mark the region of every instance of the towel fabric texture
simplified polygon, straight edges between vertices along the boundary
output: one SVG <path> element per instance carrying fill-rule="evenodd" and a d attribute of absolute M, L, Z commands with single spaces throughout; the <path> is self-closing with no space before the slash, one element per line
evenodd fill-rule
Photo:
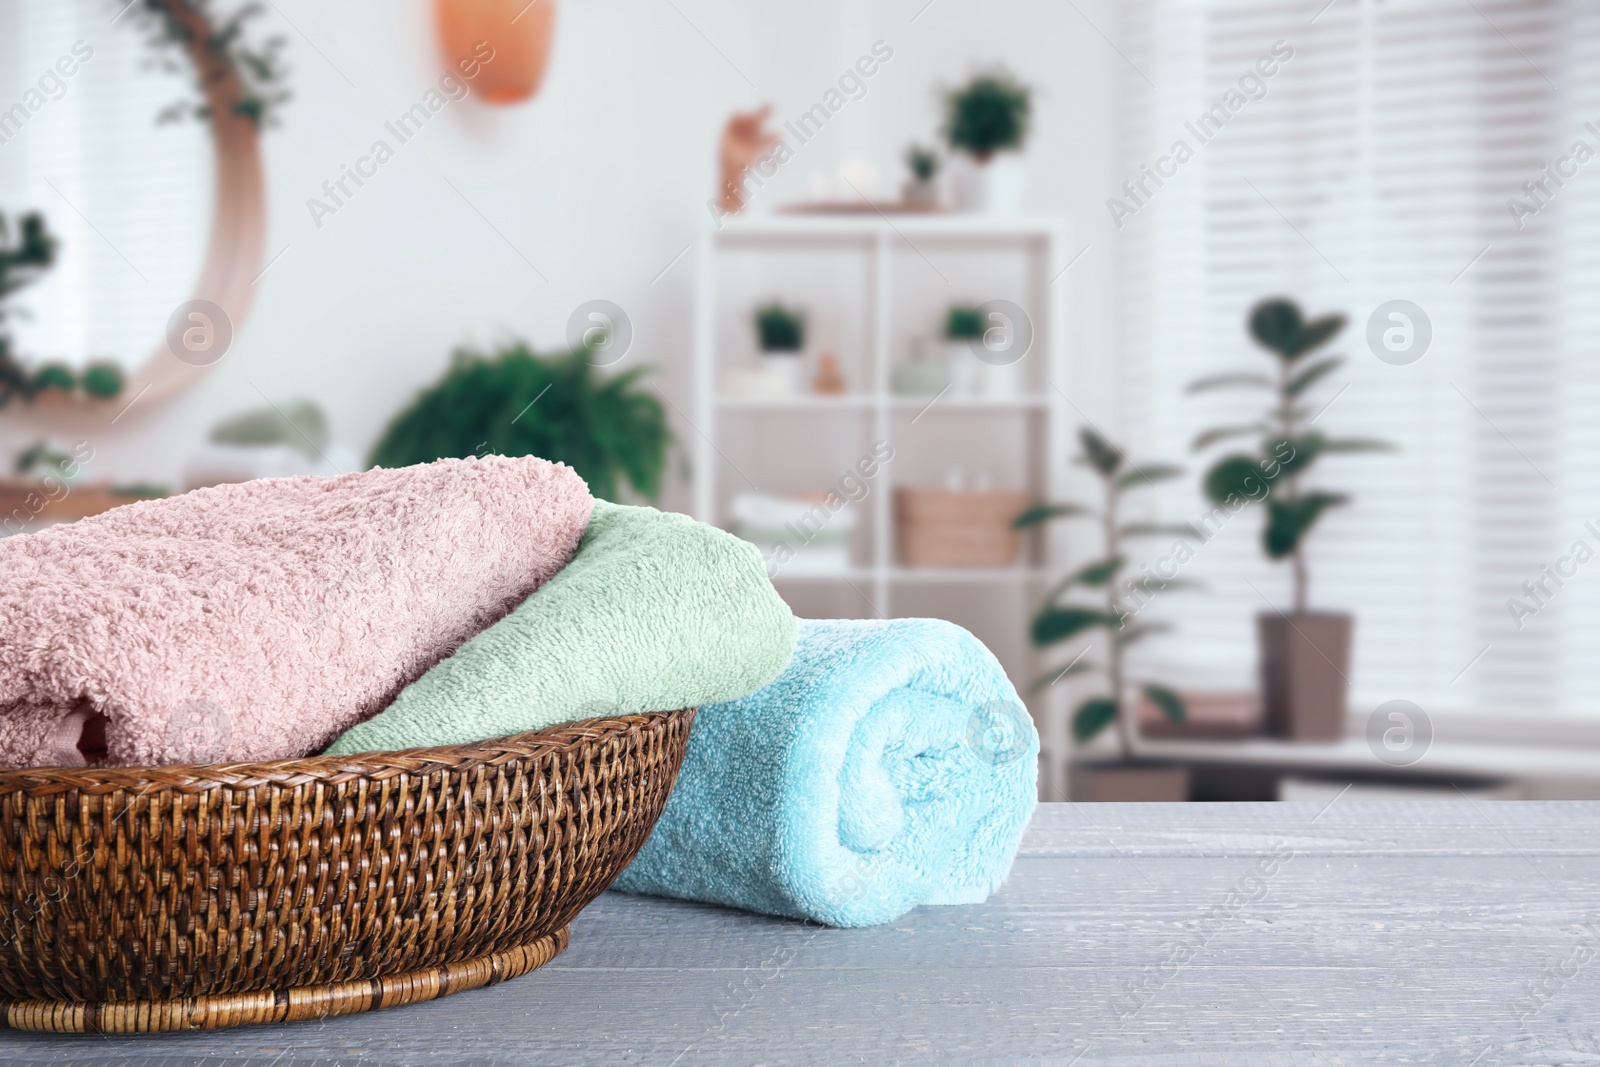
<path fill-rule="evenodd" d="M 318 750 L 356 722 L 379 711 L 407 684 L 524 599 L 572 558 L 594 501 L 575 471 L 540 459 L 489 457 L 325 477 L 297 477 L 226 485 L 119 508 L 99 516 L 0 541 L 0 766 L 83 765 L 82 740 L 104 728 L 105 762 L 114 765 L 226 762 L 296 757 Z"/>
<path fill-rule="evenodd" d="M 1003 883 L 1036 799 L 1038 735 L 1003 669 L 983 644 L 957 625 L 929 618 L 883 621 L 801 620 L 794 660 L 775 682 L 743 698 L 702 708 L 695 722 L 684 767 L 665 810 L 643 850 L 614 886 L 621 890 L 704 901 L 846 927 L 886 923 L 918 905 L 979 903 Z"/>
<path fill-rule="evenodd" d="M 588 718 L 690 707 L 743 695 L 775 679 L 789 661 L 795 642 L 796 620 L 768 581 L 759 551 L 750 544 L 687 516 L 597 501 L 576 556 L 568 566 L 504 618 L 468 642 L 401 693 L 387 710 L 348 731 L 327 750 L 330 755 L 462 743 Z"/>

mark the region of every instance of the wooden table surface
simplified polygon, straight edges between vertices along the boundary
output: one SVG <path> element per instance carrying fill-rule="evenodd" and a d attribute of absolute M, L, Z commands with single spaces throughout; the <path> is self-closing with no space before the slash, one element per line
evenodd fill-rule
<path fill-rule="evenodd" d="M 690 904 L 606 894 L 574 924 L 571 949 L 541 971 L 501 985 L 415 1006 L 313 1023 L 137 1038 L 0 1033 L 0 1063 L 165 1064 L 741 1063 L 748 1064 L 905 1063 L 1200 1065 L 1225 1064 L 1600 1064 L 1600 803 L 1365 802 L 1337 799 L 1331 804 L 1041 805 L 1009 881 L 986 905 L 918 909 L 895 923 L 865 930 L 833 930 Z"/>

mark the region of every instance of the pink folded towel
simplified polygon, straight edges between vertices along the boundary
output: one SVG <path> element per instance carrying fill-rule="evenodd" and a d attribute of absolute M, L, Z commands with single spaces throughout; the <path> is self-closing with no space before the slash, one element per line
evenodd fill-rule
<path fill-rule="evenodd" d="M 402 689 L 470 637 L 508 612 L 571 560 L 594 505 L 583 481 L 569 468 L 535 458 L 486 457 L 329 477 L 298 477 L 225 485 L 119 508 L 99 516 L 0 541 L 0 766 L 83 765 L 103 732 L 106 765 L 148 765 L 290 758 L 318 751 L 351 726 L 379 712 Z"/>

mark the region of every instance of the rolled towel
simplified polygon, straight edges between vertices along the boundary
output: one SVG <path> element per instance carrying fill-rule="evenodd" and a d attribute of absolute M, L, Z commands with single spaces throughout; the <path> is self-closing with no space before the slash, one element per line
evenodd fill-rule
<path fill-rule="evenodd" d="M 768 581 L 759 550 L 732 535 L 682 515 L 597 501 L 578 552 L 570 564 L 510 614 L 468 642 L 407 689 L 380 715 L 351 729 L 327 750 L 332 754 L 462 743 L 593 717 L 677 709 L 740 696 L 771 682 L 788 664 L 795 643 L 795 618 Z"/>
<path fill-rule="evenodd" d="M 540 459 L 487 457 L 328 477 L 301 477 L 232 484 L 122 507 L 92 518 L 0 542 L 0 765 L 83 764 L 87 739 L 104 729 L 105 762 L 113 765 L 225 762 L 293 757 L 316 751 L 356 722 L 381 710 L 404 686 L 509 610 L 569 561 L 588 519 L 593 500 L 575 471 Z"/>
<path fill-rule="evenodd" d="M 801 620 L 794 659 L 776 682 L 744 698 L 702 708 L 693 728 L 686 760 L 668 804 L 643 850 L 614 886 L 620 890 L 690 899 L 849 927 L 886 923 L 918 905 L 978 903 L 1003 883 L 1035 802 L 1039 741 L 1032 722 L 999 664 L 983 644 L 956 624 L 926 618 L 883 621 Z"/>

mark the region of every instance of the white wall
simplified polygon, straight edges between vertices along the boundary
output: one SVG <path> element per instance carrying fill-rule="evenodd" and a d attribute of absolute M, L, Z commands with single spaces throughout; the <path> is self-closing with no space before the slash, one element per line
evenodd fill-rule
<path fill-rule="evenodd" d="M 307 395 L 326 408 L 339 438 L 365 451 L 394 412 L 441 371 L 453 345 L 519 334 L 542 346 L 560 345 L 569 312 L 582 301 L 605 296 L 627 309 L 636 334 L 629 360 L 659 365 L 657 387 L 687 413 L 692 252 L 671 265 L 706 215 L 718 133 L 729 111 L 771 101 L 780 120 L 818 101 L 847 65 L 881 38 L 895 56 L 761 197 L 775 201 L 803 196 L 809 175 L 832 173 L 846 157 L 871 160 L 886 194 L 901 181 L 900 153 L 911 139 L 931 140 L 939 120 L 938 90 L 997 60 L 1036 88 L 1036 126 L 1027 154 L 1031 169 L 1030 208 L 1068 217 L 1089 251 L 1071 271 L 1076 401 L 1093 419 L 1113 421 L 1114 237 L 1102 205 L 1116 182 L 1113 120 L 1123 61 L 1085 17 L 1115 39 L 1116 7 L 1107 0 L 1006 0 L 790 0 L 606 0 L 562 3 L 550 79 L 534 104 L 507 111 L 453 103 L 335 215 L 315 226 L 305 201 L 361 154 L 437 77 L 428 5 L 417 0 L 281 0 L 266 18 L 289 39 L 293 99 L 265 138 L 271 206 L 269 256 L 283 254 L 260 281 L 257 303 L 231 351 L 200 386 L 168 403 L 135 406 L 113 427 L 108 415 L 10 410 L 0 416 L 0 448 L 9 453 L 43 433 L 95 443 L 97 477 L 174 482 L 188 452 L 219 418 L 270 399 Z M 665 503 L 685 508 L 687 488 L 673 485 Z M 687 443 L 695 431 L 675 417 L 676 433 Z"/>

